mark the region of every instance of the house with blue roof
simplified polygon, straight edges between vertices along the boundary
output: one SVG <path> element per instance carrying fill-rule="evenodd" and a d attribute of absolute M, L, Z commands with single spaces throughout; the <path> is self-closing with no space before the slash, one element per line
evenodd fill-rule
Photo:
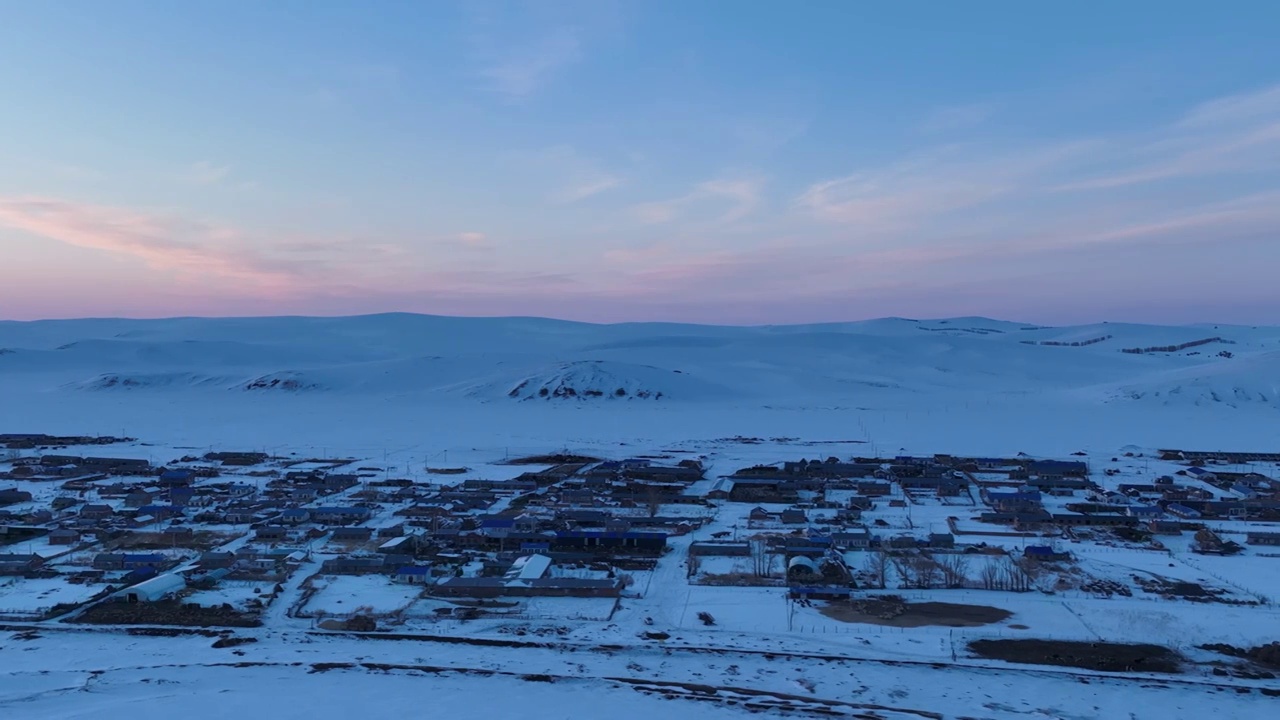
<path fill-rule="evenodd" d="M 429 584 L 431 575 L 431 566 L 402 566 L 395 571 L 392 576 L 393 581 L 408 584 Z"/>
<path fill-rule="evenodd" d="M 352 506 L 327 506 L 315 508 L 311 512 L 311 517 L 314 522 L 326 524 L 350 524 L 366 521 L 372 516 L 372 512 L 369 508 Z"/>

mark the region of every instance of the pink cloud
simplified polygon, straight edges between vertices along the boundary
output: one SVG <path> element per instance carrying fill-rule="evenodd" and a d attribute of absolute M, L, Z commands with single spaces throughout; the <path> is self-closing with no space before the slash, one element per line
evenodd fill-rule
<path fill-rule="evenodd" d="M 232 229 L 118 208 L 79 203 L 53 198 L 31 197 L 0 197 L 0 224 L 34 235 L 70 245 L 137 258 L 153 269 L 200 277 L 213 277 L 235 281 L 261 289 L 286 290 L 294 286 L 299 278 L 296 266 L 270 261 L 245 247 L 240 233 Z"/>

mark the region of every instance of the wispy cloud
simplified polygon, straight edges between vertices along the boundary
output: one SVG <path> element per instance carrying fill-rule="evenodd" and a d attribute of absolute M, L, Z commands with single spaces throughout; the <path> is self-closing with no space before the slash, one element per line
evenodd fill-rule
<path fill-rule="evenodd" d="M 1210 176 L 1241 178 L 1244 194 L 1280 184 L 1280 88 L 1269 89 L 1208 102 L 1167 123 L 1144 132 L 1019 144 L 996 141 L 938 146 L 891 163 L 808 185 L 794 200 L 793 206 L 824 222 L 859 231 L 863 239 L 920 243 L 972 234 L 1041 234 L 1041 226 L 1076 226 L 1084 216 L 1101 225 L 1150 224 L 1169 214 L 1174 206 L 1149 201 L 1157 183 Z M 1178 201 L 1177 211 L 1186 211 L 1189 205 L 1219 202 L 1235 186 L 1207 187 Z"/>
<path fill-rule="evenodd" d="M 467 245 L 472 246 L 479 246 L 485 244 L 488 240 L 487 236 L 484 232 L 469 231 L 458 234 L 458 240 Z"/>
<path fill-rule="evenodd" d="M 732 223 L 743 219 L 752 214 L 760 204 L 765 183 L 764 178 L 758 175 L 744 175 L 735 177 L 723 177 L 701 182 L 686 194 L 666 200 L 643 203 L 632 208 L 635 214 L 642 222 L 653 224 L 665 223 L 713 211 L 712 221 L 721 224 Z"/>
<path fill-rule="evenodd" d="M 500 52 L 480 73 L 488 88 L 510 100 L 518 100 L 528 97 L 545 86 L 558 72 L 582 59 L 583 53 L 579 34 L 574 28 L 562 27 L 522 44 L 512 46 Z"/>
<path fill-rule="evenodd" d="M 1098 159 L 1098 165 L 1118 169 L 1095 173 L 1064 183 L 1060 190 L 1100 190 L 1171 180 L 1273 170 L 1280 161 L 1280 85 L 1252 92 L 1235 95 L 1206 102 L 1192 109 L 1176 122 L 1150 133 L 1112 139 L 1107 148 L 1105 156 Z"/>
<path fill-rule="evenodd" d="M 532 176 L 535 188 L 551 188 L 546 198 L 552 203 L 567 204 L 578 202 L 623 185 L 623 179 L 618 175 L 603 169 L 598 161 L 581 153 L 571 146 L 562 144 L 530 152 L 514 153 L 513 158 L 518 164 L 527 167 Z"/>
<path fill-rule="evenodd" d="M 153 269 L 202 277 L 214 277 L 237 281 L 261 288 L 286 289 L 298 279 L 298 267 L 264 258 L 246 245 L 240 233 L 231 228 L 117 208 L 79 203 L 54 198 L 32 197 L 0 197 L 0 224 L 65 244 L 137 258 Z"/>
<path fill-rule="evenodd" d="M 823 220 L 877 232 L 903 229 L 916 226 L 948 213 L 984 205 L 1024 192 L 1050 172 L 1088 152 L 1093 144 L 1085 142 L 1057 144 L 1027 148 L 956 145 L 940 147 L 885 166 L 811 184 L 795 200 L 795 205 Z"/>

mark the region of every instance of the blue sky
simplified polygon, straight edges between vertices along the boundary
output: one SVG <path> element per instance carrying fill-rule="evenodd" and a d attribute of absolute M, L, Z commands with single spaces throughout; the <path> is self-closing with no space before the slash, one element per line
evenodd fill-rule
<path fill-rule="evenodd" d="M 0 290 L 0 317 L 340 314 L 401 310 L 452 314 L 545 315 L 578 319 L 766 323 L 979 314 L 1036 321 L 1275 322 L 1280 305 L 1280 42 L 1280 9 L 1263 2 L 983 3 L 543 2 L 0 2 L 0 255 L 9 271 Z"/>

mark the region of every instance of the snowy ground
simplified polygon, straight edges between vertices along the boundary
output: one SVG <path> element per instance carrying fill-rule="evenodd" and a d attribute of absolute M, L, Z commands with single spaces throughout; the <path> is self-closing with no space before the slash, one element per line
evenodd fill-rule
<path fill-rule="evenodd" d="M 796 702 L 838 704 L 849 707 L 881 706 L 880 717 L 1085 718 L 1197 718 L 1209 714 L 1231 718 L 1264 717 L 1274 702 L 1255 691 L 1243 694 L 1200 677 L 1153 678 L 1144 682 L 1093 677 L 1047 669 L 987 669 L 979 665 L 943 665 L 839 659 L 846 648 L 816 645 L 823 658 L 788 656 L 789 647 L 774 645 L 764 654 L 637 644 L 624 648 L 557 643 L 503 649 L 413 641 L 377 641 L 293 632 L 246 631 L 260 642 L 231 649 L 212 649 L 209 637 L 126 637 L 107 632 L 49 633 L 33 640 L 0 635 L 0 652 L 21 654 L 22 668 L 0 676 L 0 710 L 39 718 L 168 717 L 180 707 L 185 718 L 223 717 L 236 712 L 277 714 L 283 717 L 342 717 L 350 713 L 379 718 L 413 717 L 428 697 L 433 713 L 447 711 L 460 717 L 570 718 L 584 707 L 608 707 L 610 716 L 626 718 L 658 713 L 671 717 L 742 717 L 742 710 L 713 701 L 674 700 L 662 702 L 635 689 L 637 683 L 677 681 L 718 688 L 721 698 L 740 688 Z M 326 663 L 345 666 L 326 670 Z"/>
<path fill-rule="evenodd" d="M 19 577 L 0 577 L 0 616 L 38 615 L 58 604 L 84 602 L 102 589 L 102 585 L 76 585 L 68 583 L 60 578 L 48 578 L 26 579 Z"/>
<path fill-rule="evenodd" d="M 248 608 L 251 601 L 257 600 L 265 603 L 274 585 L 273 583 L 248 581 L 224 580 L 212 589 L 194 591 L 184 597 L 184 601 L 198 604 L 205 607 L 211 607 L 229 604 L 238 610 L 244 611 Z"/>

